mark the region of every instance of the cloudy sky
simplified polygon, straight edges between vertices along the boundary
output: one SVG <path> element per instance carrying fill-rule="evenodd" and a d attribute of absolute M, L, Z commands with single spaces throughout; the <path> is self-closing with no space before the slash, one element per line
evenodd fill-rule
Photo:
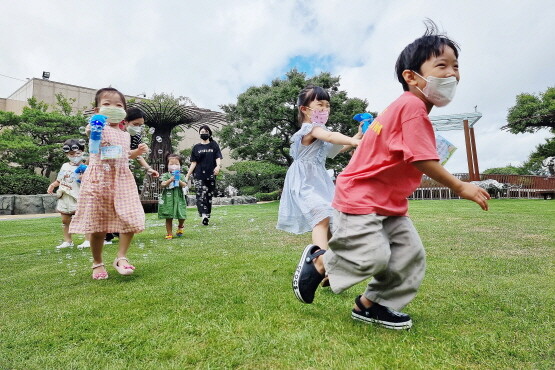
<path fill-rule="evenodd" d="M 294 67 L 311 75 L 323 71 L 341 76 L 341 87 L 352 97 L 367 99 L 370 111 L 381 111 L 403 91 L 394 74 L 394 64 L 401 50 L 424 32 L 423 20 L 428 17 L 461 46 L 460 63 L 461 79 L 454 102 L 443 108 L 433 108 L 431 115 L 439 115 L 472 112 L 476 109 L 484 115 L 475 127 L 480 169 L 522 163 L 537 144 L 545 142 L 548 132 L 515 135 L 499 130 L 506 122 L 507 109 L 514 105 L 516 95 L 522 92 L 538 93 L 555 84 L 555 4 L 553 0 L 508 1 L 393 0 L 247 1 L 211 0 L 53 1 L 34 0 L 18 1 L 0 0 L 0 51 L 0 97 L 7 97 L 24 83 L 25 78 L 41 77 L 42 71 L 49 71 L 53 81 L 97 88 L 111 85 L 130 95 L 170 92 L 177 96 L 188 96 L 199 106 L 216 110 L 222 104 L 235 103 L 238 95 L 250 86 L 266 84 Z M 452 172 L 467 172 L 463 131 L 450 131 L 441 134 L 460 148 L 445 167 Z"/>

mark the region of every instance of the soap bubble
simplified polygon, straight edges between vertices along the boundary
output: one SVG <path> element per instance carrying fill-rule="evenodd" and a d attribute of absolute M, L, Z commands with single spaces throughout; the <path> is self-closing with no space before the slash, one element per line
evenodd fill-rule
<path fill-rule="evenodd" d="M 149 192 L 147 191 L 145 191 L 143 192 L 144 196 L 148 196 L 149 194 Z"/>
<path fill-rule="evenodd" d="M 162 148 L 161 150 L 160 148 L 158 151 L 158 154 L 162 154 L 163 152 Z"/>
<path fill-rule="evenodd" d="M 142 184 L 140 187 L 139 185 L 139 190 L 141 190 L 142 191 L 144 187 Z"/>
<path fill-rule="evenodd" d="M 152 187 L 156 187 L 156 182 L 152 182 L 151 185 Z"/>
<path fill-rule="evenodd" d="M 79 139 L 78 142 L 80 145 L 86 145 L 86 140 L 84 139 Z"/>
<path fill-rule="evenodd" d="M 153 197 L 156 198 L 158 198 L 159 194 L 157 193 L 153 193 Z"/>
<path fill-rule="evenodd" d="M 165 167 L 165 165 L 163 164 L 162 165 L 161 163 L 160 168 L 162 171 Z"/>
<path fill-rule="evenodd" d="M 155 128 L 154 127 L 150 127 L 149 132 L 148 130 L 149 134 L 153 134 L 155 130 Z"/>
<path fill-rule="evenodd" d="M 78 128 L 80 134 L 85 135 L 86 133 L 86 128 L 82 126 L 80 128 L 79 126 L 79 130 Z"/>
<path fill-rule="evenodd" d="M 162 143 L 162 138 L 160 136 L 156 136 L 156 141 L 160 143 L 161 141 Z"/>

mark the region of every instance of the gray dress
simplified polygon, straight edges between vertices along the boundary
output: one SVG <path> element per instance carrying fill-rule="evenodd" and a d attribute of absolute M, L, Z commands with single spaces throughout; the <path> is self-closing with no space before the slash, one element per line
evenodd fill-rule
<path fill-rule="evenodd" d="M 332 218 L 333 211 L 331 204 L 334 195 L 335 187 L 325 168 L 326 157 L 341 147 L 318 139 L 306 147 L 301 141 L 304 135 L 309 134 L 316 125 L 330 131 L 323 125 L 303 123 L 301 129 L 292 136 L 290 153 L 294 160 L 287 172 L 281 197 L 278 216 L 277 229 L 297 234 L 305 233 L 312 230 L 315 225 L 326 218 Z"/>

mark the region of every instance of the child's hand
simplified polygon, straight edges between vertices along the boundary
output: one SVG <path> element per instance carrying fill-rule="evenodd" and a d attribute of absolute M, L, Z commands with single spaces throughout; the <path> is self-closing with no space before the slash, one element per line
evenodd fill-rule
<path fill-rule="evenodd" d="M 139 144 L 137 148 L 139 155 L 141 155 L 147 153 L 149 149 L 147 145 L 148 144 L 142 143 L 140 144 Z"/>
<path fill-rule="evenodd" d="M 363 124 L 364 126 L 364 121 L 361 121 L 358 127 L 358 131 L 356 135 L 358 137 L 362 137 L 363 134 L 362 129 Z"/>
<path fill-rule="evenodd" d="M 488 205 L 487 200 L 491 198 L 487 191 L 473 184 L 469 183 L 463 182 L 459 189 L 457 189 L 457 194 L 463 198 L 469 200 L 476 202 L 483 210 L 488 211 Z"/>
<path fill-rule="evenodd" d="M 155 178 L 158 178 L 160 176 L 158 171 L 155 170 L 151 168 L 150 167 L 147 171 L 147 174 Z"/>
<path fill-rule="evenodd" d="M 53 194 L 54 192 L 54 188 L 56 188 L 52 185 L 49 185 L 48 190 L 47 188 L 47 193 L 49 194 Z"/>
<path fill-rule="evenodd" d="M 88 136 L 90 136 L 90 130 L 91 132 L 90 124 L 87 124 L 86 128 L 85 126 L 85 134 Z"/>
<path fill-rule="evenodd" d="M 214 175 L 218 175 L 220 171 L 220 165 L 217 165 L 214 170 Z"/>

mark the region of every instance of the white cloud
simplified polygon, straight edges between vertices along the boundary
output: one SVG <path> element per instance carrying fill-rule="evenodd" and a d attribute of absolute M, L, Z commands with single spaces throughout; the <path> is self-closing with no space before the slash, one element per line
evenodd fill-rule
<path fill-rule="evenodd" d="M 476 125 L 476 136 L 481 169 L 520 163 L 549 134 L 544 131 L 535 134 L 514 135 L 498 130 L 504 125 L 507 109 L 514 104 L 516 94 L 523 92 L 538 93 L 555 84 L 551 71 L 555 54 L 555 3 L 550 0 L 527 2 L 497 1 L 364 1 L 208 1 L 200 2 L 178 1 L 68 1 L 46 2 L 31 0 L 2 5 L 3 20 L 0 26 L 0 33 L 9 37 L 0 38 L 0 73 L 18 78 L 39 77 L 43 70 L 51 71 L 51 80 L 98 88 L 111 85 L 128 94 L 167 92 L 190 97 L 200 106 L 218 110 L 218 105 L 232 103 L 249 86 L 267 83 L 282 74 L 290 58 L 296 55 L 332 55 L 335 64 L 330 72 L 341 75 L 343 88 L 352 96 L 368 99 L 370 110 L 381 110 L 401 93 L 401 88 L 394 75 L 394 64 L 400 51 L 424 32 L 423 18 L 430 17 L 461 45 L 461 82 L 454 102 L 445 108 L 432 110 L 432 115 L 470 112 L 476 104 L 483 117 Z M 452 131 L 444 135 L 459 148 L 446 167 L 453 172 L 467 172 L 462 131 Z M 22 82 L 0 76 L 0 96 L 5 97 L 21 86 Z"/>

